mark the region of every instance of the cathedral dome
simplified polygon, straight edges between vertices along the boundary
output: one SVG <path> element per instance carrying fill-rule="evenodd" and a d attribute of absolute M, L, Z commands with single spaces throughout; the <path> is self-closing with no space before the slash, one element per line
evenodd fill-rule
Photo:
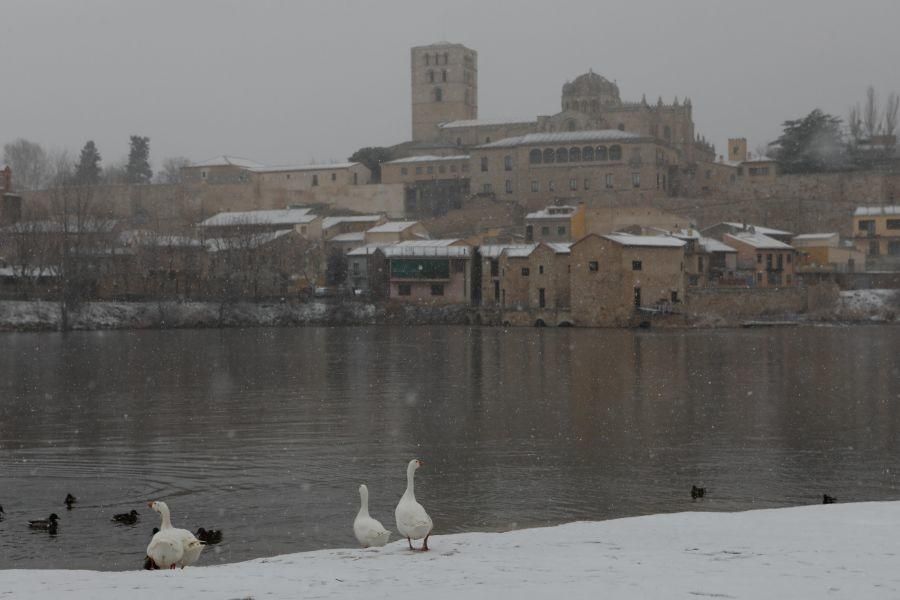
<path fill-rule="evenodd" d="M 597 100 L 602 105 L 621 104 L 618 86 L 604 77 L 591 71 L 577 77 L 571 82 L 564 84 L 562 92 L 564 106 L 567 100 Z"/>

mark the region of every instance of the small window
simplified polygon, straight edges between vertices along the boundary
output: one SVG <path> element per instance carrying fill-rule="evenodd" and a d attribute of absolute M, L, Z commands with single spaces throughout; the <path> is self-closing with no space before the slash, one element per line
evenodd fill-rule
<path fill-rule="evenodd" d="M 360 263 L 356 261 L 355 260 L 352 264 L 352 270 L 353 274 L 358 275 L 360 272 Z"/>
<path fill-rule="evenodd" d="M 557 229 L 557 235 L 562 236 L 566 235 L 566 227 L 564 226 L 558 226 Z"/>
<path fill-rule="evenodd" d="M 447 82 L 447 72 L 448 71 L 444 70 L 442 72 L 442 82 Z"/>
<path fill-rule="evenodd" d="M 544 267 L 543 265 L 539 265 L 539 274 L 543 274 L 544 272 Z"/>
<path fill-rule="evenodd" d="M 306 225 L 302 225 L 301 228 L 301 234 L 306 234 L 307 232 L 307 227 Z"/>
<path fill-rule="evenodd" d="M 439 87 L 438 87 L 434 89 L 434 98 L 435 102 L 442 102 L 443 98 L 443 93 L 441 88 Z"/>
<path fill-rule="evenodd" d="M 524 277 L 528 277 L 530 274 L 530 269 L 527 267 L 523 267 L 521 270 L 521 275 Z"/>
<path fill-rule="evenodd" d="M 504 170 L 507 171 L 511 171 L 512 169 L 512 156 L 508 155 L 504 157 Z"/>
<path fill-rule="evenodd" d="M 426 66 L 429 66 L 430 64 L 430 54 L 426 54 L 425 57 L 425 62 Z"/>
<path fill-rule="evenodd" d="M 578 189 L 578 180 L 575 178 L 571 178 L 569 182 L 569 186 L 570 190 L 574 191 Z"/>
<path fill-rule="evenodd" d="M 513 185 L 512 180 L 507 179 L 505 182 L 505 189 L 506 193 L 512 193 L 513 191 Z"/>
<path fill-rule="evenodd" d="M 635 271 L 641 271 L 642 269 L 642 261 L 638 260 L 634 260 L 636 261 L 632 261 L 632 270 Z"/>
<path fill-rule="evenodd" d="M 481 164 L 481 171 L 483 172 L 487 172 L 488 170 L 488 157 L 481 157 L 480 166 Z"/>
<path fill-rule="evenodd" d="M 490 138 L 489 136 L 485 138 L 485 142 L 486 144 L 491 142 L 491 136 Z"/>
<path fill-rule="evenodd" d="M 435 78 L 434 71 L 429 70 L 428 73 L 428 75 L 429 83 L 433 83 L 435 82 Z"/>
<path fill-rule="evenodd" d="M 402 167 L 401 170 L 401 175 L 406 175 L 408 174 L 408 170 L 406 167 Z"/>
<path fill-rule="evenodd" d="M 670 299 L 673 304 L 678 303 L 678 292 L 676 291 L 671 291 Z"/>
<path fill-rule="evenodd" d="M 411 296 L 411 284 L 398 284 L 398 296 Z"/>
<path fill-rule="evenodd" d="M 605 187 L 608 189 L 612 189 L 614 186 L 613 175 L 611 174 L 606 174 L 605 177 Z"/>
<path fill-rule="evenodd" d="M 900 229 L 900 219 L 887 219 L 886 222 L 886 228 L 890 230 L 895 230 Z"/>
<path fill-rule="evenodd" d="M 434 170 L 434 167 L 432 166 L 427 166 L 426 170 L 427 174 L 433 174 Z"/>
<path fill-rule="evenodd" d="M 555 191 L 555 185 L 553 180 L 549 180 L 551 181 L 548 181 L 548 191 L 553 192 Z"/>
<path fill-rule="evenodd" d="M 622 160 L 622 150 L 621 146 L 616 145 L 609 147 L 609 161 L 618 161 Z"/>
<path fill-rule="evenodd" d="M 584 186 L 584 190 L 589 190 L 590 188 L 590 180 L 587 178 L 585 178 L 583 182 Z"/>
<path fill-rule="evenodd" d="M 336 178 L 336 173 L 332 173 L 331 176 L 331 181 L 336 181 L 337 177 Z"/>
<path fill-rule="evenodd" d="M 762 283 L 763 280 L 763 276 L 762 272 L 758 272 L 757 275 L 757 283 Z"/>
<path fill-rule="evenodd" d="M 550 234 L 550 230 L 549 226 L 544 226 L 541 228 L 541 232 L 542 236 L 547 236 Z"/>
<path fill-rule="evenodd" d="M 419 167 L 416 167 L 415 171 L 417 175 L 421 175 L 423 173 L 423 169 L 421 166 L 417 166 Z"/>
<path fill-rule="evenodd" d="M 785 280 L 787 285 L 791 285 L 792 281 L 792 277 L 790 274 L 786 274 L 786 278 Z"/>
<path fill-rule="evenodd" d="M 318 176 L 319 175 L 315 174 L 313 176 L 312 182 L 312 186 L 317 186 L 319 185 Z"/>
<path fill-rule="evenodd" d="M 484 193 L 488 194 L 492 193 L 492 185 L 489 183 L 485 183 L 482 188 Z"/>
<path fill-rule="evenodd" d="M 625 126 L 623 123 L 619 123 L 617 127 L 619 129 L 617 130 L 623 131 L 625 130 Z"/>
<path fill-rule="evenodd" d="M 635 188 L 640 188 L 641 183 L 640 180 L 640 173 L 632 173 L 632 186 Z"/>
<path fill-rule="evenodd" d="M 541 164 L 542 160 L 542 153 L 540 149 L 532 149 L 529 154 L 529 160 L 530 164 Z"/>
<path fill-rule="evenodd" d="M 201 177 L 202 179 L 206 179 L 207 177 L 207 171 L 203 170 L 202 172 L 201 170 Z"/>
<path fill-rule="evenodd" d="M 531 183 L 531 191 L 536 193 L 539 192 L 539 182 L 536 180 L 532 180 Z"/>
<path fill-rule="evenodd" d="M 588 266 L 589 264 L 589 271 L 596 272 L 599 270 L 599 265 L 598 261 L 589 261 Z"/>
<path fill-rule="evenodd" d="M 788 253 L 786 256 L 786 262 L 789 264 L 791 264 L 792 260 L 792 254 Z"/>
<path fill-rule="evenodd" d="M 444 284 L 433 284 L 429 287 L 431 287 L 431 296 L 444 296 Z"/>

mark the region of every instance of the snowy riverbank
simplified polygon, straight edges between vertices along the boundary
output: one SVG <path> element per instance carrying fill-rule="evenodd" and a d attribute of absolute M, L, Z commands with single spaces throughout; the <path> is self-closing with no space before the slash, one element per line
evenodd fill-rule
<path fill-rule="evenodd" d="M 267 303 L 239 303 L 223 305 L 209 302 L 94 302 L 86 303 L 70 314 L 71 327 L 75 330 L 253 327 L 316 325 L 361 325 L 384 324 L 407 325 L 452 325 L 500 322 L 496 314 L 479 316 L 477 309 L 464 306 L 428 306 L 353 302 Z M 835 308 L 810 314 L 767 314 L 764 318 L 816 323 L 900 323 L 900 290 L 876 290 L 841 291 Z M 36 301 L 0 301 L 0 331 L 57 331 L 60 323 L 60 309 L 57 303 Z M 704 314 L 700 319 L 660 324 L 669 327 L 688 327 L 705 328 L 738 326 L 746 319 L 733 317 L 727 314 Z"/>
<path fill-rule="evenodd" d="M 219 566 L 197 567 L 171 572 L 124 572 L 0 570 L 0 597 L 42 599 L 138 600 L 164 598 L 222 599 L 231 598 L 427 598 L 431 600 L 467 598 L 602 598 L 606 599 L 775 598 L 798 600 L 828 597 L 860 600 L 900 598 L 900 502 L 825 505 L 734 513 L 678 513 L 599 522 L 572 523 L 556 527 L 499 533 L 475 533 L 433 536 L 429 553 L 410 552 L 402 540 L 381 549 L 352 549 L 309 552 Z"/>

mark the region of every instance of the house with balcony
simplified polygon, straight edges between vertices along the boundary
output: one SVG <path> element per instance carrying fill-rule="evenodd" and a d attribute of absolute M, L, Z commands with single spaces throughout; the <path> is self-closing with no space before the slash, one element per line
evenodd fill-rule
<path fill-rule="evenodd" d="M 388 263 L 388 297 L 391 301 L 431 305 L 448 304 L 469 304 L 472 297 L 472 268 L 473 248 L 462 240 L 446 239 L 442 240 L 422 240 L 408 241 L 380 248 Z"/>
<path fill-rule="evenodd" d="M 855 247 L 852 241 L 842 241 L 838 232 L 828 232 L 824 233 L 811 233 L 794 236 L 792 244 L 797 251 L 797 270 L 801 272 L 833 272 L 842 273 L 864 271 L 866 267 L 866 255 Z"/>
<path fill-rule="evenodd" d="M 747 285 L 763 288 L 775 288 L 796 285 L 795 268 L 796 251 L 791 245 L 755 231 L 752 227 L 746 231 L 724 235 L 723 242 L 737 250 L 737 269 L 739 276 L 743 276 Z"/>
<path fill-rule="evenodd" d="M 857 250 L 866 254 L 868 270 L 900 270 L 900 205 L 886 205 L 882 206 L 861 206 L 856 208 L 853 215 L 853 240 Z"/>

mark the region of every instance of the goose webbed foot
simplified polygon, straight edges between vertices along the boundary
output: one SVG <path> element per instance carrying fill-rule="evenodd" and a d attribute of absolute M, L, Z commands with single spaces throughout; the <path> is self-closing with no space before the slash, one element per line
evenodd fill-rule
<path fill-rule="evenodd" d="M 428 551 L 429 549 L 427 543 L 430 536 L 430 534 L 426 536 L 423 542 L 423 547 L 422 545 L 421 551 Z"/>
<path fill-rule="evenodd" d="M 409 548 L 410 550 L 414 550 L 414 548 L 411 543 L 411 539 L 408 537 L 407 536 L 408 545 L 409 543 Z"/>

